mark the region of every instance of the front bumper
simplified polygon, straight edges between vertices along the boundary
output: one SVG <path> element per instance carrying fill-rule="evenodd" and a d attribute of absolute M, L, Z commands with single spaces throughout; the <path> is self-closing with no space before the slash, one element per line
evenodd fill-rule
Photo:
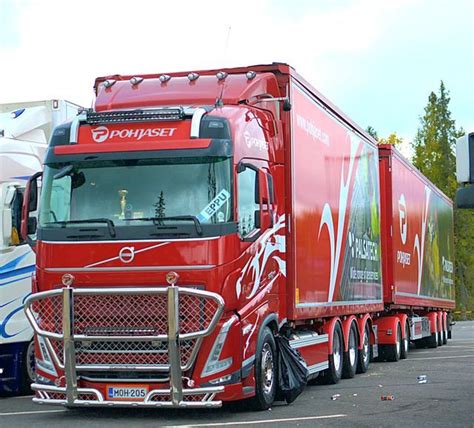
<path fill-rule="evenodd" d="M 44 404 L 59 404 L 69 406 L 166 407 L 182 408 L 187 407 L 220 407 L 222 402 L 214 400 L 215 395 L 224 390 L 223 386 L 200 388 L 183 388 L 183 370 L 189 369 L 203 339 L 213 331 L 222 315 L 224 304 L 223 298 L 214 293 L 183 287 L 170 286 L 154 288 L 104 288 L 98 289 L 66 288 L 34 294 L 25 301 L 25 312 L 38 337 L 42 339 L 52 353 L 55 364 L 64 373 L 65 387 L 36 383 L 32 387 L 38 394 L 32 401 Z M 152 389 L 142 401 L 107 401 L 98 389 L 79 387 L 81 374 L 84 370 L 103 373 L 108 370 L 158 372 L 169 379 L 169 389 Z M 181 354 L 182 343 L 193 343 L 192 352 L 185 351 Z M 153 348 L 156 352 L 150 351 L 150 344 L 166 344 L 165 350 Z M 133 349 L 144 348 L 142 352 L 126 350 L 125 345 L 133 344 Z M 106 343 L 106 350 L 93 348 Z"/>
<path fill-rule="evenodd" d="M 181 389 L 182 398 L 176 403 L 172 401 L 171 389 L 154 389 L 147 394 L 143 401 L 116 401 L 106 400 L 99 390 L 92 388 L 76 388 L 76 397 L 71 402 L 68 398 L 68 387 L 58 387 L 34 383 L 31 388 L 37 392 L 37 396 L 33 398 L 33 402 L 40 404 L 59 405 L 70 407 L 147 407 L 186 408 L 201 408 L 220 407 L 223 403 L 214 399 L 216 394 L 224 391 L 224 386 L 203 388 Z"/>

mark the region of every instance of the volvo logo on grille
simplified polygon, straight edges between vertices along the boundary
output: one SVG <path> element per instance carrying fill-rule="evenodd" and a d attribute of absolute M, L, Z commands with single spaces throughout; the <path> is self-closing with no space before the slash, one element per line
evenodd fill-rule
<path fill-rule="evenodd" d="M 124 263 L 128 263 L 132 262 L 135 256 L 135 252 L 134 247 L 124 247 L 120 250 L 119 255 L 119 259 Z"/>

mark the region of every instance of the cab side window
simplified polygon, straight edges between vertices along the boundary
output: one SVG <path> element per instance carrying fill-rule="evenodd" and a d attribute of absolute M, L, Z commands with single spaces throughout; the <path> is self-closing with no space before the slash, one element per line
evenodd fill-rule
<path fill-rule="evenodd" d="M 256 215 L 258 215 L 259 209 L 259 205 L 256 201 L 258 194 L 258 187 L 257 172 L 248 167 L 243 171 L 238 174 L 237 190 L 238 192 L 238 229 L 240 237 L 244 237 L 252 233 L 257 228 L 256 221 Z"/>

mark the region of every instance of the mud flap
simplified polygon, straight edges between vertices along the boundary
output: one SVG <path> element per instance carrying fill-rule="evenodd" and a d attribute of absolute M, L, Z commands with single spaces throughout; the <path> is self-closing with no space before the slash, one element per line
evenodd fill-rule
<path fill-rule="evenodd" d="M 298 350 L 291 348 L 291 347 L 287 338 L 280 336 L 275 337 L 278 353 L 278 390 L 277 397 L 283 399 L 289 404 L 293 402 L 302 392 L 306 386 L 309 373 L 305 362 Z"/>

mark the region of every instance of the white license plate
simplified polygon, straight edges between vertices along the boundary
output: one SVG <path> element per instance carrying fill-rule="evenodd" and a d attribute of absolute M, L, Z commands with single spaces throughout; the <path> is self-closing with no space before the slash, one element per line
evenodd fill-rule
<path fill-rule="evenodd" d="M 148 386 L 144 385 L 125 386 L 121 385 L 107 385 L 107 399 L 115 401 L 143 401 L 149 390 Z"/>

